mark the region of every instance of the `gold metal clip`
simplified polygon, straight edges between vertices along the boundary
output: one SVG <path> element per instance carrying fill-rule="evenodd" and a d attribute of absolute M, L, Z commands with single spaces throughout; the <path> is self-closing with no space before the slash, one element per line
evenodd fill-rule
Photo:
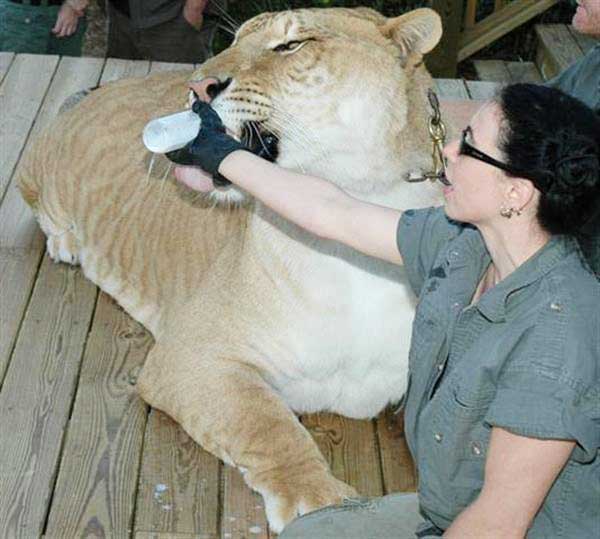
<path fill-rule="evenodd" d="M 439 102 L 437 95 L 432 89 L 428 89 L 428 98 L 432 110 L 428 124 L 428 129 L 432 143 L 432 151 L 433 171 L 427 172 L 423 175 L 419 177 L 409 177 L 405 180 L 412 183 L 429 180 L 433 182 L 437 180 L 446 185 L 449 185 L 445 177 L 445 170 L 443 152 L 446 136 L 446 128 L 441 117 Z"/>

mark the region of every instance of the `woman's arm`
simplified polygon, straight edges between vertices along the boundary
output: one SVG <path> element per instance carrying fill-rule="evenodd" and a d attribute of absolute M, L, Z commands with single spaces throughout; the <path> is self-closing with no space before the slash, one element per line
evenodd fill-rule
<path fill-rule="evenodd" d="M 523 539 L 554 481 L 566 463 L 575 445 L 575 441 L 567 440 L 536 439 L 514 434 L 502 428 L 494 427 L 492 431 L 486 463 L 484 485 L 478 498 L 462 512 L 445 532 L 444 537 L 455 539 Z"/>
<path fill-rule="evenodd" d="M 396 244 L 396 230 L 401 213 L 396 210 L 362 202 L 352 197 L 326 180 L 289 171 L 260 158 L 247 151 L 242 145 L 227 134 L 226 129 L 216 111 L 206 102 L 197 100 L 191 108 L 200 117 L 201 127 L 196 138 L 172 156 L 175 162 L 192 166 L 177 167 L 174 172 L 177 179 L 194 189 L 207 191 L 213 188 L 212 178 L 218 173 L 237 185 L 295 224 L 319 236 L 341 242 L 367 254 L 398 264 L 403 263 Z"/>
<path fill-rule="evenodd" d="M 398 264 L 403 264 L 396 242 L 396 231 L 401 212 L 397 210 L 363 202 L 349 195 L 344 191 L 328 181 L 315 177 L 296 173 L 270 163 L 246 151 L 233 151 L 220 164 L 218 170 L 222 175 L 292 222 L 318 236 L 338 241 L 366 254 Z M 205 181 L 207 176 L 199 169 L 195 169 L 188 175 L 176 173 L 178 178 L 192 188 L 196 187 L 193 180 L 201 175 Z"/>

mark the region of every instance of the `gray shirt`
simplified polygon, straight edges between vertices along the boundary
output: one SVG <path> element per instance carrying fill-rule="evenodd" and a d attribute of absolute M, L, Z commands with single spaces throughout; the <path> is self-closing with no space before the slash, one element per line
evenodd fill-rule
<path fill-rule="evenodd" d="M 442 208 L 405 211 L 398 225 L 397 241 L 411 285 L 420 298 L 414 322 L 409 364 L 409 385 L 405 406 L 405 435 L 418 470 L 420 507 L 430 526 L 426 537 L 440 535 L 464 509 L 476 499 L 483 485 L 485 463 L 492 426 L 502 427 L 519 435 L 538 438 L 576 440 L 575 449 L 551 489 L 528 534 L 527 538 L 593 538 L 600 534 L 600 285 L 582 260 L 575 240 L 558 235 L 504 280 L 484 294 L 476 305 L 469 306 L 472 296 L 491 260 L 478 229 L 448 220 Z"/>
<path fill-rule="evenodd" d="M 579 99 L 595 110 L 600 110 L 600 43 L 591 49 L 587 54 L 556 77 L 546 82 L 546 85 L 557 88 Z"/>

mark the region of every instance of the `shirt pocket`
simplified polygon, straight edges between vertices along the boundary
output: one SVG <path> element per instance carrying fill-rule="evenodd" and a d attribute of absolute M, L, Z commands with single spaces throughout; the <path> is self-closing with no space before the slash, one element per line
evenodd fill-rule
<path fill-rule="evenodd" d="M 483 421 L 483 418 L 493 399 L 494 391 L 489 389 L 473 388 L 468 387 L 457 382 L 450 384 L 449 390 L 445 396 L 444 401 L 444 407 L 446 412 L 451 420 L 456 419 L 456 421 L 477 423 Z"/>
<path fill-rule="evenodd" d="M 483 485 L 485 464 L 491 430 L 483 421 L 493 394 L 489 392 L 475 392 L 454 383 L 445 392 L 435 396 L 441 400 L 433 421 L 432 441 L 437 453 L 438 471 L 445 486 L 448 499 L 451 499 L 455 516 L 472 502 L 479 494 Z"/>

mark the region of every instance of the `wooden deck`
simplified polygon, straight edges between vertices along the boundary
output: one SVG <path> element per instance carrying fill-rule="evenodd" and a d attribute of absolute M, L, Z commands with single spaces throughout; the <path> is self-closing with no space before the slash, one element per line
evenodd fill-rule
<path fill-rule="evenodd" d="M 584 55 L 597 43 L 597 39 L 576 32 L 570 25 L 560 24 L 549 24 L 547 25 L 536 25 L 535 30 L 538 44 L 535 62 L 524 62 L 493 60 L 474 60 L 474 65 L 479 79 L 483 81 L 491 81 L 501 83 L 516 83 L 521 82 L 540 83 L 555 76 Z"/>
<path fill-rule="evenodd" d="M 53 118 L 64 99 L 78 90 L 129 76 L 143 76 L 152 71 L 182 68 L 172 64 L 0 53 L 0 537 L 4 539 L 41 537 L 66 538 L 74 537 L 240 539 L 261 539 L 270 537 L 261 498 L 248 490 L 237 471 L 224 465 L 195 444 L 168 416 L 147 407 L 135 393 L 136 377 L 152 344 L 149 334 L 84 277 L 79 269 L 52 262 L 44 252 L 45 240 L 12 182 L 15 168 L 33 133 Z M 322 414 L 302 418 L 331 464 L 334 473 L 368 496 L 415 489 L 414 469 L 403 438 L 402 428 L 390 413 L 374 421 L 358 421 Z M 485 98 L 493 90 L 494 84 L 441 79 L 438 84 L 442 97 Z"/>

